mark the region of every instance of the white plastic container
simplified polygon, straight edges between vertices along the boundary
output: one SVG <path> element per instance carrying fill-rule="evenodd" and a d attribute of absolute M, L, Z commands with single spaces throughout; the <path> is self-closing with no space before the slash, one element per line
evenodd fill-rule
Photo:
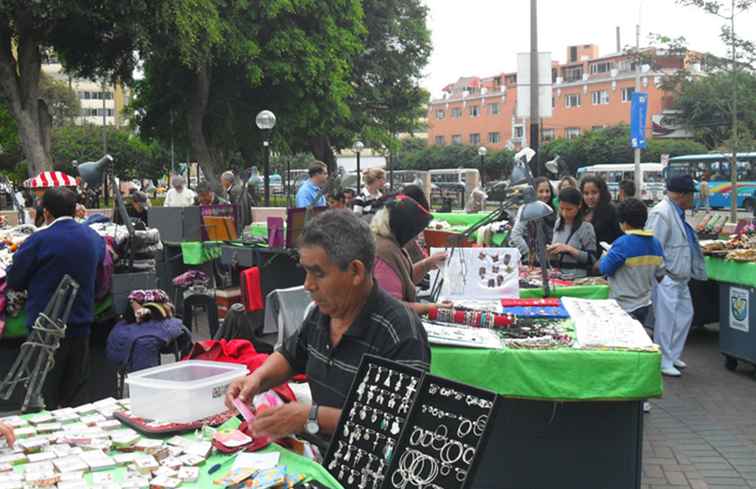
<path fill-rule="evenodd" d="M 224 400 L 227 387 L 236 379 L 243 377 L 247 374 L 247 366 L 220 362 L 188 360 L 134 372 L 128 375 L 126 382 L 129 386 L 132 414 L 142 418 L 165 422 L 188 423 L 221 413 L 225 410 Z"/>

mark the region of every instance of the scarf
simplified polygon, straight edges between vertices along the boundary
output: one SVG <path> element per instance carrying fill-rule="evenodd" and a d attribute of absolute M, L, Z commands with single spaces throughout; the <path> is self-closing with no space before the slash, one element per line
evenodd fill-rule
<path fill-rule="evenodd" d="M 419 233 L 425 229 L 432 220 L 432 215 L 413 199 L 407 196 L 399 194 L 386 201 L 386 206 L 389 210 L 389 225 L 399 247 L 403 247 L 409 242 L 417 237 Z"/>

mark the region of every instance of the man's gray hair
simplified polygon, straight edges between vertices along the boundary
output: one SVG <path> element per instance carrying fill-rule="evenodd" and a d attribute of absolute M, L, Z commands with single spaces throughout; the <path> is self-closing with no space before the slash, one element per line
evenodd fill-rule
<path fill-rule="evenodd" d="M 221 179 L 229 183 L 233 184 L 233 183 L 235 179 L 234 173 L 231 171 L 226 171 L 221 174 Z"/>
<path fill-rule="evenodd" d="M 367 269 L 367 273 L 372 274 L 376 251 L 375 240 L 366 222 L 355 215 L 352 211 L 344 209 L 333 209 L 322 213 L 307 223 L 300 239 L 300 246 L 308 247 L 319 246 L 323 248 L 328 256 L 330 261 L 336 264 L 342 270 L 346 270 L 353 260 L 360 260 Z"/>
<path fill-rule="evenodd" d="M 172 187 L 185 186 L 185 180 L 182 176 L 178 175 L 176 175 L 172 177 L 171 181 L 171 185 Z"/>

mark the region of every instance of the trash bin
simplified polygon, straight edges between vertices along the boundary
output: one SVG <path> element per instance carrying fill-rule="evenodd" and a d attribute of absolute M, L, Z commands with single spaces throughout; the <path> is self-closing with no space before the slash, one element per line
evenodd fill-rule
<path fill-rule="evenodd" d="M 756 365 L 756 313 L 752 314 L 751 304 L 756 304 L 756 288 L 724 283 L 720 283 L 719 295 L 720 299 L 720 351 L 725 357 L 725 367 L 730 370 L 735 370 L 739 360 Z"/>

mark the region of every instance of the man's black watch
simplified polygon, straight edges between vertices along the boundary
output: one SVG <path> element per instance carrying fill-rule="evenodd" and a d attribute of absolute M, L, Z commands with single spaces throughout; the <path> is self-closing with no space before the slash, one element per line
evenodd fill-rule
<path fill-rule="evenodd" d="M 318 423 L 318 413 L 319 407 L 317 404 L 313 404 L 310 409 L 307 421 L 305 425 L 305 430 L 308 434 L 312 435 L 316 435 L 320 432 L 320 427 Z"/>

